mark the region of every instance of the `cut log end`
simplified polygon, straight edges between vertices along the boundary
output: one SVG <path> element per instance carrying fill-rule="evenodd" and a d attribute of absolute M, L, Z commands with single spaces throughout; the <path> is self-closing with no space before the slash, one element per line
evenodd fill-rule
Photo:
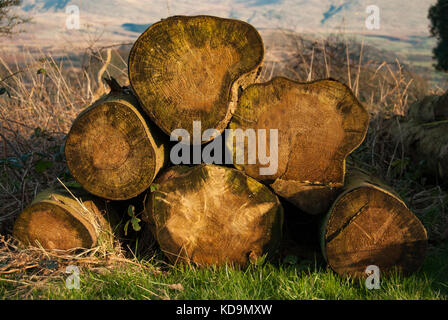
<path fill-rule="evenodd" d="M 51 249 L 66 250 L 78 248 L 90 248 L 95 246 L 100 243 L 110 243 L 109 240 L 113 239 L 113 232 L 111 223 L 117 223 L 118 220 L 114 211 L 106 207 L 104 201 L 91 196 L 81 190 L 73 191 L 76 195 L 81 197 L 82 205 L 68 193 L 64 190 L 57 190 L 49 189 L 38 194 L 30 206 L 29 206 L 22 211 L 16 220 L 13 229 L 13 236 L 22 243 L 26 245 L 36 246 L 40 246 L 46 249 Z"/>
<path fill-rule="evenodd" d="M 95 245 L 97 241 L 97 237 L 91 225 L 89 224 L 77 214 L 55 203 L 49 202 L 41 202 L 30 206 L 22 212 L 16 221 L 14 227 L 13 234 L 16 239 L 27 245 L 37 246 L 41 246 L 46 249 L 57 249 L 66 250 L 74 248 L 89 248 Z"/>
<path fill-rule="evenodd" d="M 278 199 L 268 188 L 240 172 L 233 169 L 211 165 L 203 165 L 191 168 L 179 166 L 171 168 L 157 182 L 159 188 L 148 197 L 147 214 L 155 236 L 161 248 L 169 259 L 173 262 L 185 262 L 200 265 L 218 265 L 227 263 L 243 266 L 256 257 L 273 254 L 280 242 L 283 213 L 281 205 Z"/>
<path fill-rule="evenodd" d="M 221 131 L 226 127 L 236 106 L 239 88 L 244 88 L 258 77 L 264 54 L 263 42 L 255 28 L 245 22 L 208 16 L 175 16 L 164 20 L 151 26 L 141 35 L 132 48 L 129 59 L 129 72 L 130 82 L 143 107 L 158 126 L 169 135 L 177 128 L 183 128 L 193 135 L 192 122 L 200 119 L 203 131 L 212 128 Z"/>
<path fill-rule="evenodd" d="M 164 152 L 156 143 L 150 130 L 148 122 L 144 119 L 135 106 L 138 102 L 123 95 L 103 98 L 80 114 L 74 122 L 67 139 L 65 147 L 65 153 L 68 167 L 72 175 L 86 190 L 95 195 L 112 200 L 125 200 L 136 196 L 148 188 L 164 161 Z"/>
<path fill-rule="evenodd" d="M 382 275 L 394 270 L 407 275 L 418 270 L 423 263 L 427 245 L 427 235 L 425 229 L 419 220 L 406 206 L 401 200 L 385 189 L 367 183 L 363 183 L 342 194 L 336 201 L 331 210 L 324 226 L 323 250 L 327 260 L 332 269 L 339 274 L 355 277 L 366 277 L 366 268 L 370 265 L 378 266 Z"/>
<path fill-rule="evenodd" d="M 273 150 L 270 139 L 270 130 L 278 130 L 278 169 L 273 175 L 263 175 L 260 169 L 268 165 L 258 163 L 237 165 L 249 175 L 264 182 L 275 182 L 271 185 L 278 194 L 295 203 L 305 202 L 309 195 L 309 189 L 313 189 L 317 207 L 322 205 L 318 202 L 329 202 L 327 195 L 332 193 L 332 188 L 344 185 L 345 159 L 351 152 L 361 144 L 365 137 L 369 121 L 369 115 L 347 87 L 341 83 L 333 80 L 323 80 L 307 83 L 300 83 L 282 77 L 278 77 L 266 83 L 253 84 L 243 92 L 238 103 L 238 107 L 230 124 L 230 129 L 255 130 L 266 129 L 266 150 Z M 235 150 L 234 155 L 241 151 L 241 146 L 228 147 Z M 247 141 L 244 145 L 245 160 L 248 155 L 248 146 Z M 320 191 L 322 196 L 320 201 L 317 196 Z M 256 139 L 261 139 L 258 133 Z M 300 208 L 307 211 L 305 207 Z"/>

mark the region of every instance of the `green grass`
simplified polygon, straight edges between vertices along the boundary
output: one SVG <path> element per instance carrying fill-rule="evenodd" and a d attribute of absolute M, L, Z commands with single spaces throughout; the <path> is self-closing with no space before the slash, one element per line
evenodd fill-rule
<path fill-rule="evenodd" d="M 159 275 L 136 266 L 120 267 L 108 272 L 95 272 L 86 268 L 80 270 L 80 289 L 67 289 L 65 285 L 66 274 L 51 279 L 43 285 L 31 286 L 24 297 L 25 290 L 18 290 L 21 284 L 0 280 L 0 297 L 10 299 L 30 298 L 35 299 L 182 299 L 359 299 L 448 299 L 448 246 L 429 249 L 428 256 L 422 269 L 410 277 L 406 277 L 396 274 L 381 278 L 380 289 L 367 289 L 363 280 L 353 280 L 338 276 L 330 270 L 311 262 L 292 265 L 267 263 L 260 266 L 252 265 L 244 270 L 229 267 L 209 268 L 195 268 L 190 266 L 170 267 Z M 181 284 L 183 288 L 179 289 L 177 284 Z"/>

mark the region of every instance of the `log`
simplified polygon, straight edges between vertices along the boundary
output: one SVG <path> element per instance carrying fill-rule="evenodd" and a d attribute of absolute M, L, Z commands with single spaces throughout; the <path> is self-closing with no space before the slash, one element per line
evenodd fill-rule
<path fill-rule="evenodd" d="M 410 107 L 408 117 L 394 117 L 384 121 L 382 131 L 382 139 L 387 141 L 390 140 L 396 145 L 400 145 L 403 149 L 404 153 L 409 157 L 414 165 L 419 165 L 424 175 L 432 179 L 436 180 L 437 183 L 442 184 L 448 182 L 448 92 L 441 96 L 427 96 L 422 101 L 414 103 Z"/>
<path fill-rule="evenodd" d="M 396 143 L 403 143 L 403 147 L 405 152 L 411 159 L 413 163 L 421 165 L 422 169 L 422 173 L 429 177 L 434 178 L 440 184 L 448 182 L 448 120 L 444 121 L 420 124 L 413 121 L 401 122 L 398 126 L 396 121 L 390 129 L 390 133 Z"/>
<path fill-rule="evenodd" d="M 386 274 L 395 269 L 407 275 L 418 270 L 424 261 L 427 244 L 427 233 L 419 219 L 409 210 L 405 204 L 393 190 L 382 182 L 363 171 L 356 169 L 348 173 L 343 191 L 338 197 L 323 220 L 321 231 L 321 248 L 324 256 L 330 267 L 337 273 L 341 275 L 349 275 L 356 278 L 366 276 L 365 269 L 370 265 L 376 265 L 380 270 L 380 274 Z"/>
<path fill-rule="evenodd" d="M 195 167 L 179 166 L 171 167 L 156 180 L 157 190 L 149 194 L 146 204 L 145 217 L 160 247 L 171 262 L 192 263 L 201 266 L 228 264 L 238 266 L 246 266 L 249 262 L 266 255 L 271 258 L 277 249 L 281 239 L 283 216 L 283 210 L 278 197 L 262 184 L 235 169 L 213 165 L 200 165 Z"/>
<path fill-rule="evenodd" d="M 236 111 L 230 125 L 230 129 L 256 129 L 258 147 L 263 142 L 258 130 L 266 129 L 266 150 L 272 149 L 270 134 L 270 130 L 278 130 L 278 153 L 277 170 L 271 174 L 266 174 L 261 171 L 268 165 L 262 163 L 259 158 L 251 165 L 248 160 L 248 142 L 241 144 L 236 143 L 231 139 L 227 139 L 226 143 L 228 150 L 233 150 L 234 160 L 237 153 L 244 152 L 246 163 L 234 165 L 250 176 L 269 184 L 278 195 L 291 202 L 307 213 L 319 214 L 327 211 L 339 188 L 344 184 L 345 160 L 348 155 L 361 144 L 365 137 L 368 128 L 369 116 L 367 112 L 354 96 L 348 87 L 337 81 L 329 79 L 305 83 L 296 82 L 282 77 L 277 77 L 268 82 L 253 84 L 243 91 Z"/>
<path fill-rule="evenodd" d="M 412 119 L 420 123 L 425 123 L 439 121 L 448 120 L 448 90 L 444 95 L 432 95 L 424 97 L 421 101 L 417 101 L 410 105 L 408 112 L 408 118 Z"/>
<path fill-rule="evenodd" d="M 175 16 L 163 20 L 150 26 L 137 40 L 131 50 L 129 60 L 129 76 L 131 85 L 144 109 L 155 123 L 169 136 L 174 129 L 183 128 L 193 135 L 193 120 L 201 121 L 202 131 L 213 128 L 221 132 L 227 125 L 236 106 L 239 91 L 257 79 L 261 72 L 264 50 L 262 39 L 256 29 L 243 21 L 207 16 Z"/>
<path fill-rule="evenodd" d="M 109 202 L 87 194 L 84 190 L 71 191 L 79 202 L 63 189 L 48 189 L 38 194 L 30 205 L 20 213 L 13 226 L 13 237 L 25 245 L 36 246 L 41 246 L 45 249 L 53 249 L 66 250 L 80 248 L 91 248 L 98 245 L 113 246 L 114 234 L 119 235 L 119 219 L 117 213 Z"/>
<path fill-rule="evenodd" d="M 113 90 L 110 94 L 103 97 L 79 114 L 75 120 L 68 134 L 65 146 L 65 153 L 67 166 L 71 174 L 82 186 L 87 191 L 97 196 L 112 200 L 124 200 L 132 198 L 144 192 L 150 185 L 159 171 L 168 160 L 166 143 L 168 138 L 153 124 L 142 113 L 137 100 L 130 92 L 117 92 Z"/>

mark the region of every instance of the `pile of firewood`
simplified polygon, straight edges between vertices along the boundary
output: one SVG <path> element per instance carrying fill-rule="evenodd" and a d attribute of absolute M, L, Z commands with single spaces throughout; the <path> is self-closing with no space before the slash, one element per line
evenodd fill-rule
<path fill-rule="evenodd" d="M 383 273 L 395 267 L 407 273 L 417 270 L 423 263 L 428 236 L 422 224 L 393 190 L 364 171 L 356 169 L 346 171 L 346 157 L 363 142 L 369 125 L 369 114 L 346 85 L 332 79 L 301 83 L 280 76 L 266 83 L 258 83 L 264 57 L 263 41 L 255 28 L 242 21 L 206 16 L 174 16 L 150 26 L 136 41 L 128 58 L 130 87 L 122 87 L 115 81 L 109 79 L 110 92 L 81 112 L 75 120 L 66 140 L 65 153 L 68 169 L 83 190 L 48 190 L 38 195 L 32 204 L 21 213 L 14 226 L 14 237 L 24 243 L 52 249 L 91 248 L 113 234 L 119 220 L 128 215 L 113 208 L 121 200 L 144 199 L 143 219 L 164 253 L 171 262 L 190 262 L 200 266 L 230 264 L 243 266 L 258 258 L 275 256 L 282 238 L 283 212 L 282 203 L 290 202 L 301 212 L 322 217 L 320 238 L 323 255 L 333 270 L 340 274 L 363 275 L 368 265 L 377 265 Z M 243 142 L 227 132 L 246 132 Z"/>

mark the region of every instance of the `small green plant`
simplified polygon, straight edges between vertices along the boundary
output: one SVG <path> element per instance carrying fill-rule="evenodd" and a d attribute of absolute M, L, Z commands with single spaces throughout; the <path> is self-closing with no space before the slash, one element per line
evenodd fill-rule
<path fill-rule="evenodd" d="M 267 259 L 267 254 L 260 256 L 257 255 L 252 252 L 251 253 L 249 256 L 249 260 L 251 265 L 255 267 L 260 267 L 264 265 L 266 263 Z"/>
<path fill-rule="evenodd" d="M 130 222 L 134 231 L 140 231 L 141 229 L 140 223 L 141 221 L 135 214 L 135 207 L 132 205 L 131 204 L 128 208 L 128 214 L 130 217 L 130 218 L 126 223 L 124 227 L 125 236 L 127 236 L 128 229 L 129 225 Z"/>
<path fill-rule="evenodd" d="M 53 141 L 55 140 L 51 133 L 47 131 L 47 130 L 40 127 L 36 127 L 30 137 L 31 139 L 42 138 L 46 139 L 48 141 Z"/>
<path fill-rule="evenodd" d="M 298 264 L 299 260 L 297 256 L 293 255 L 288 255 L 284 257 L 283 262 L 285 264 L 290 265 L 294 265 Z"/>
<path fill-rule="evenodd" d="M 34 165 L 35 170 L 37 173 L 41 173 L 47 170 L 48 169 L 53 167 L 54 163 L 51 161 L 46 160 L 42 159 L 41 159 L 37 161 L 36 161 Z"/>
<path fill-rule="evenodd" d="M 70 188 L 82 188 L 81 184 L 77 183 L 79 182 L 73 181 L 67 181 L 69 182 L 65 182 L 65 185 Z"/>

